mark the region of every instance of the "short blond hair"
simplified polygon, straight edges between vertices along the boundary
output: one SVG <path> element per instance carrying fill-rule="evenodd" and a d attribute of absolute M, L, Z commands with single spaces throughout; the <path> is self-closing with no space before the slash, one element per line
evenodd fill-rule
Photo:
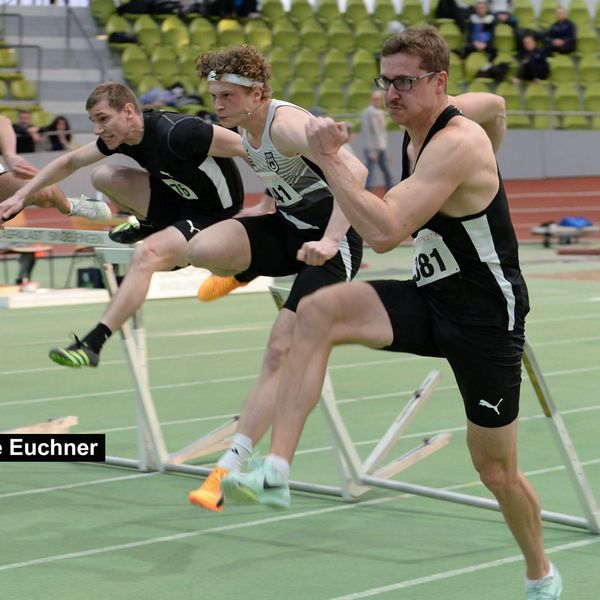
<path fill-rule="evenodd" d="M 440 72 L 449 70 L 450 52 L 448 45 L 435 27 L 431 26 L 408 28 L 390 38 L 384 43 L 381 55 L 384 57 L 400 53 L 409 54 L 420 58 L 420 67 L 426 71 Z"/>

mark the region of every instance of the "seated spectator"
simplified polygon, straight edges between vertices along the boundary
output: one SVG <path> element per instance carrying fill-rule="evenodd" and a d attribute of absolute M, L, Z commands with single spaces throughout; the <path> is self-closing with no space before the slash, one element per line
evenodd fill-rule
<path fill-rule="evenodd" d="M 494 16 L 496 24 L 500 23 L 509 24 L 514 30 L 517 26 L 517 20 L 513 13 L 513 4 L 512 0 L 489 0 L 489 10 Z"/>
<path fill-rule="evenodd" d="M 466 31 L 466 23 L 470 13 L 470 6 L 461 0 L 439 0 L 434 13 L 435 19 L 452 19 L 463 33 Z"/>
<path fill-rule="evenodd" d="M 567 54 L 573 52 L 576 46 L 576 25 L 570 20 L 567 17 L 565 8 L 559 6 L 556 10 L 556 21 L 546 33 L 545 49 L 548 55 L 552 55 L 552 53 L 557 52 L 563 54 Z"/>
<path fill-rule="evenodd" d="M 31 123 L 31 114 L 29 110 L 23 109 L 18 112 L 18 121 L 12 125 L 17 138 L 17 145 L 16 150 L 18 154 L 36 152 L 36 143 L 40 142 L 41 138 L 38 127 L 33 126 Z"/>
<path fill-rule="evenodd" d="M 51 151 L 60 151 L 71 150 L 77 147 L 72 135 L 69 121 L 63 116 L 57 116 L 49 126 L 40 129 L 40 133 L 45 133 L 48 141 L 49 145 Z"/>
<path fill-rule="evenodd" d="M 494 38 L 495 17 L 488 10 L 488 6 L 485 1 L 481 0 L 475 4 L 475 12 L 470 15 L 467 25 L 467 42 L 462 52 L 462 57 L 465 58 L 473 52 L 478 51 L 485 52 L 492 63 L 497 53 L 493 44 Z"/>
<path fill-rule="evenodd" d="M 523 49 L 519 54 L 519 65 L 517 75 L 513 82 L 518 84 L 521 80 L 538 82 L 547 79 L 549 74 L 549 64 L 544 49 L 537 46 L 534 35 L 525 35 L 522 41 L 523 45 Z"/>

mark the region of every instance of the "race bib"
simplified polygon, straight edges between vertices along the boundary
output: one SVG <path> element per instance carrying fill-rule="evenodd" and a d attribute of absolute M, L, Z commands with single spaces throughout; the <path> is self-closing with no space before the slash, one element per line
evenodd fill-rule
<path fill-rule="evenodd" d="M 163 182 L 175 192 L 179 195 L 186 199 L 191 200 L 197 200 L 198 198 L 194 191 L 184 184 L 176 180 L 172 179 L 162 179 Z"/>
<path fill-rule="evenodd" d="M 302 200 L 302 196 L 296 191 L 283 179 L 275 173 L 269 172 L 258 172 L 257 175 L 269 190 L 279 205 L 290 206 Z"/>
<path fill-rule="evenodd" d="M 413 271 L 414 279 L 419 287 L 423 286 L 458 273 L 460 269 L 454 257 L 449 249 L 440 235 L 428 229 L 421 229 L 414 242 L 414 256 Z"/>

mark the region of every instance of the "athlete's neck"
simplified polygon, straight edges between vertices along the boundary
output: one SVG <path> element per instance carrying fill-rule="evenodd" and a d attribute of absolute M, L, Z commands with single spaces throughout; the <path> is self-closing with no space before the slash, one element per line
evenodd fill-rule
<path fill-rule="evenodd" d="M 417 156 L 432 126 L 443 111 L 450 105 L 446 96 L 444 102 L 429 113 L 427 117 L 417 122 L 406 125 L 406 129 L 410 137 L 412 148 Z"/>

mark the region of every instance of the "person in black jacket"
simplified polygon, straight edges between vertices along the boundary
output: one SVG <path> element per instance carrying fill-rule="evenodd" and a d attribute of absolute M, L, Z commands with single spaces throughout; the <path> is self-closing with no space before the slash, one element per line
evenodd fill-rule
<path fill-rule="evenodd" d="M 549 64 L 544 49 L 537 46 L 536 40 L 533 35 L 528 34 L 524 36 L 522 41 L 523 49 L 519 54 L 519 67 L 514 83 L 518 83 L 520 80 L 529 81 L 538 81 L 547 79 L 549 74 Z"/>
<path fill-rule="evenodd" d="M 576 25 L 570 20 L 567 17 L 565 8 L 559 6 L 556 10 L 556 22 L 551 26 L 546 35 L 545 45 L 545 49 L 548 55 L 552 55 L 552 53 L 557 52 L 561 54 L 568 54 L 574 51 L 576 47 Z"/>

